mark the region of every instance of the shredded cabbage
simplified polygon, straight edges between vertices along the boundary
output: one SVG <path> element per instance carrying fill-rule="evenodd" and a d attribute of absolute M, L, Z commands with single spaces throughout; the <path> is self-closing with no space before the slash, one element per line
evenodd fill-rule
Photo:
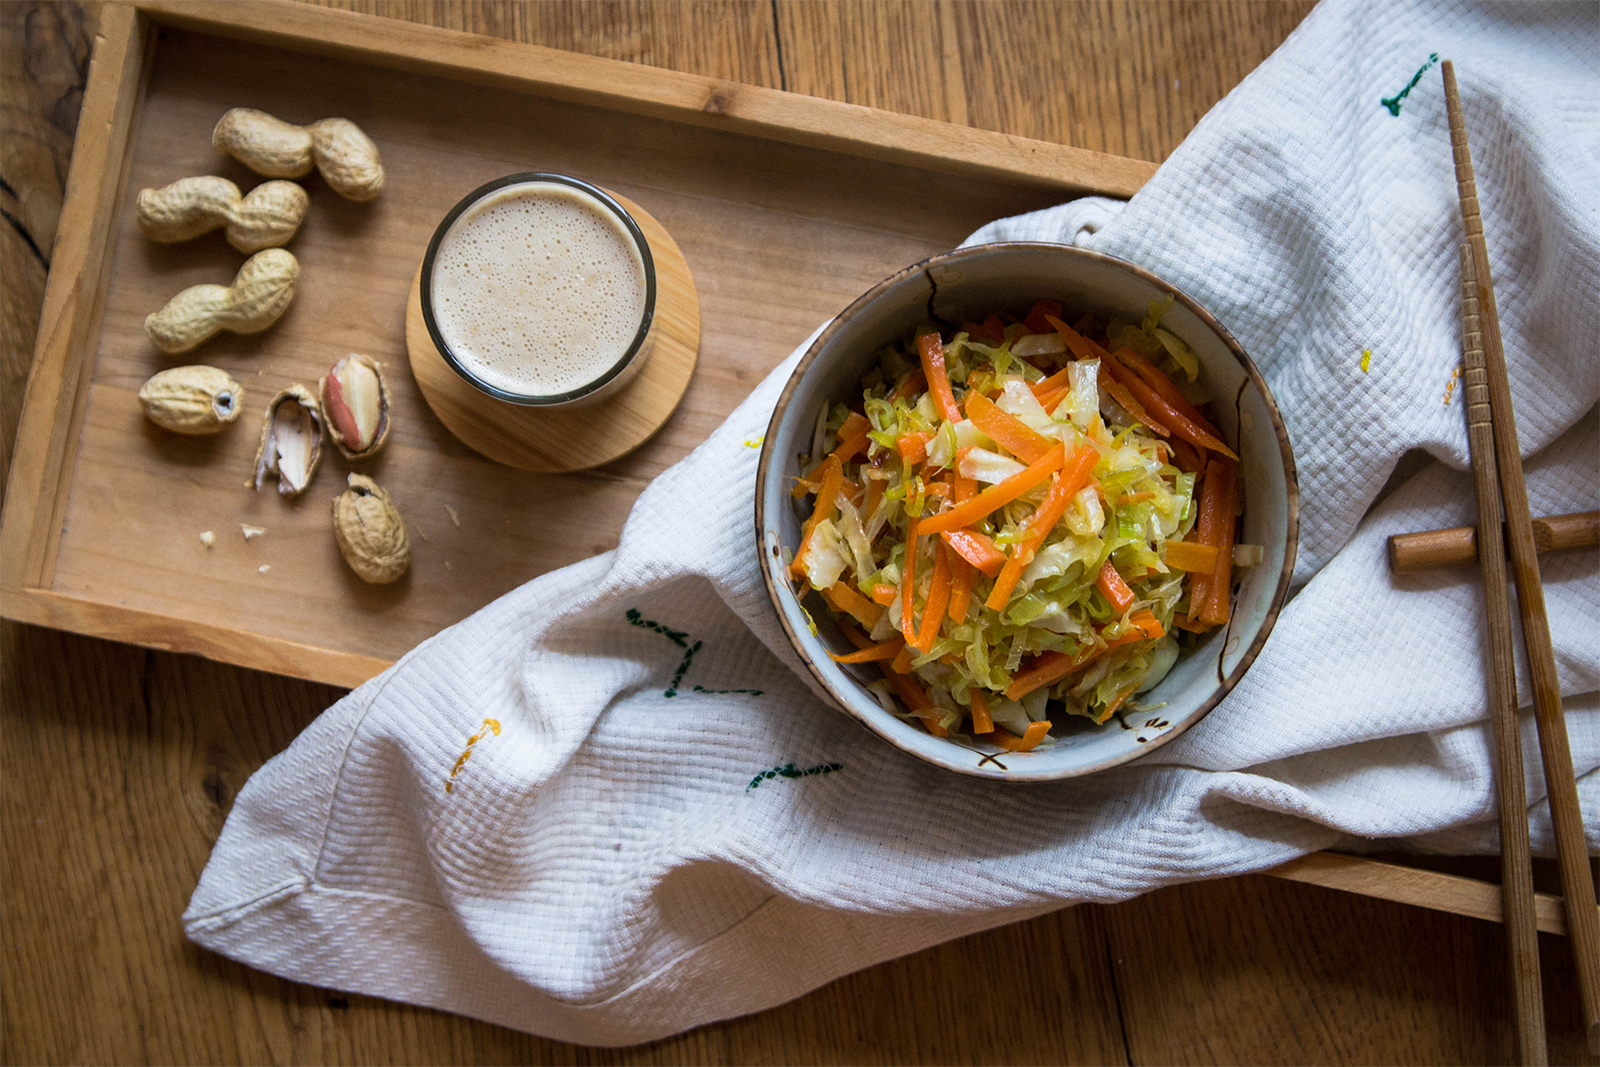
<path fill-rule="evenodd" d="M 1103 723 L 1166 676 L 1191 638 L 1179 628 L 1203 630 L 1192 572 L 1165 562 L 1168 543 L 1195 537 L 1204 485 L 1179 452 L 1105 396 L 1102 358 L 1121 360 L 1158 385 L 1149 368 L 1195 380 L 1200 366 L 1193 349 L 1158 324 L 1172 304 L 1168 299 L 1136 324 L 1083 315 L 1074 328 L 1111 354 L 1128 347 L 1139 354 L 1075 360 L 1059 331 L 1033 332 L 1023 321 L 1006 321 L 998 344 L 993 324 L 965 327 L 943 344 L 944 370 L 959 409 L 974 391 L 995 401 L 978 419 L 946 420 L 922 376 L 937 370 L 923 365 L 913 336 L 880 352 L 854 409 L 838 403 L 818 413 L 801 489 L 815 494 L 828 476 L 844 486 L 834 501 L 816 503 L 792 572 L 812 590 L 834 589 L 842 581 L 872 605 L 871 627 L 837 611 L 835 617 L 859 642 L 884 646 L 884 658 L 861 666 L 864 672 L 911 670 L 894 685 L 879 680 L 868 686 L 884 707 L 937 731 L 970 732 L 980 695 L 997 731 L 973 736 L 1012 748 L 1044 743 L 1035 724 L 1075 714 Z M 869 445 L 830 475 L 823 465 L 848 418 L 867 419 Z M 1049 411 L 1038 397 L 1054 395 L 1037 383 L 1064 367 L 1068 389 Z M 910 433 L 926 434 L 925 459 L 903 459 L 896 442 Z M 1239 545 L 1228 559 L 1236 567 L 1260 563 L 1260 547 Z M 901 707 L 890 695 L 910 684 L 927 696 L 916 708 Z M 990 487 L 1008 483 L 1023 490 L 995 500 Z M 1039 515 L 1048 506 L 1053 517 L 1042 530 Z M 1055 304 L 1044 312 L 1070 322 Z M 971 515 L 941 519 L 955 507 Z M 901 619 L 909 591 L 911 618 Z"/>

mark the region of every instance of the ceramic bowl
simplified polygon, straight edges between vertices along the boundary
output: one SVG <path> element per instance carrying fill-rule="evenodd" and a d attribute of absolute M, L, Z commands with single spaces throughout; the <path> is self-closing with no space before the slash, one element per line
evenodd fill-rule
<path fill-rule="evenodd" d="M 905 753 L 961 774 L 1012 781 L 1048 781 L 1080 776 L 1128 762 L 1156 749 L 1199 721 L 1236 685 L 1264 645 L 1288 593 L 1297 545 L 1298 503 L 1295 469 L 1288 435 L 1266 383 L 1237 340 L 1197 302 L 1144 269 L 1108 256 L 1059 244 L 1005 243 L 971 247 L 935 257 L 893 275 L 860 297 L 821 333 L 798 364 L 770 419 L 760 459 L 755 517 L 762 574 L 780 620 L 800 658 L 840 709 Z M 1160 685 L 1141 697 L 1140 704 L 1157 710 L 1132 713 L 1099 726 L 1077 716 L 1053 726 L 1053 743 L 1028 753 L 1007 753 L 968 738 L 938 738 L 884 710 L 864 685 L 882 676 L 876 665 L 840 666 L 827 653 L 854 651 L 815 597 L 814 634 L 784 566 L 797 552 L 805 510 L 790 496 L 820 408 L 859 396 L 859 380 L 876 362 L 875 352 L 929 319 L 947 325 L 979 318 L 996 309 L 1022 314 L 1040 297 L 1060 300 L 1071 315 L 1093 309 L 1139 321 L 1153 300 L 1175 299 L 1161 323 L 1197 351 L 1216 422 L 1240 452 L 1244 507 L 1240 541 L 1265 547 L 1261 565 L 1236 571 L 1232 621 L 1180 659 Z"/>

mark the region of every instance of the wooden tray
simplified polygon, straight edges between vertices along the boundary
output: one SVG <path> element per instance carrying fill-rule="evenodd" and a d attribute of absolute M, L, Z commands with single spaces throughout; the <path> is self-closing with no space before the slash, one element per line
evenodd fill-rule
<path fill-rule="evenodd" d="M 629 507 L 648 479 L 686 454 L 812 329 L 885 275 L 954 244 L 981 223 L 1087 193 L 1130 196 L 1156 168 L 1147 163 L 839 103 L 351 13 L 258 0 L 198 5 L 149 0 L 106 4 L 88 82 L 0 528 L 0 611 L 5 617 L 341 685 L 358 685 L 415 644 L 538 574 L 613 547 Z M 598 471 L 558 476 L 520 472 L 485 461 L 450 435 L 424 405 L 405 364 L 404 315 L 410 281 L 435 223 L 466 190 L 521 169 L 567 171 L 626 195 L 657 217 L 680 243 L 701 291 L 701 364 L 679 410 L 641 450 Z M 222 111 L 250 105 L 299 123 L 335 115 L 354 119 L 380 144 L 389 180 L 379 200 L 353 205 L 310 176 L 311 213 L 291 248 L 303 263 L 299 297 L 276 327 L 252 338 L 223 335 L 186 359 L 163 358 L 142 336 L 142 318 L 183 286 L 231 278 L 242 258 L 215 234 L 175 247 L 145 242 L 132 220 L 136 190 L 196 174 L 219 173 L 247 187 L 259 179 L 211 150 L 209 132 Z M 291 381 L 310 383 L 349 349 L 380 358 L 390 371 L 397 425 L 376 470 L 413 531 L 413 572 L 394 587 L 365 587 L 342 565 L 326 513 L 348 466 L 329 448 L 317 480 L 297 505 L 246 489 L 262 402 Z M 135 398 L 139 384 L 159 368 L 200 361 L 230 369 L 249 393 L 241 423 L 217 439 L 181 440 L 147 426 Z M 1499 918 L 1498 888 L 1482 880 L 1321 853 L 1279 869 L 1281 876 L 1486 918 Z M 1560 901 L 1541 898 L 1540 929 L 1561 930 Z M 241 522 L 269 531 L 247 544 Z"/>

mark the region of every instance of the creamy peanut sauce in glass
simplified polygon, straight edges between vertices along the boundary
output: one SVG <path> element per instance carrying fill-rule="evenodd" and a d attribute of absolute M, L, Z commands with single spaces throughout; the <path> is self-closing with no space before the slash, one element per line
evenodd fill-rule
<path fill-rule="evenodd" d="M 465 208 L 438 244 L 431 275 L 432 313 L 439 333 L 458 363 L 484 383 L 507 393 L 533 398 L 577 391 L 607 374 L 630 350 L 647 310 L 646 269 L 634 238 L 609 208 L 582 190 L 557 183 L 534 181 L 497 189 Z"/>

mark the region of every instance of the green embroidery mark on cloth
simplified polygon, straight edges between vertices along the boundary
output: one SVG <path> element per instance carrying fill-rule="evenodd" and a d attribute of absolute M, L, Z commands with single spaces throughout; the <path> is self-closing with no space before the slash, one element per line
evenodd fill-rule
<path fill-rule="evenodd" d="M 702 648 L 702 642 L 697 640 L 693 645 L 689 647 L 674 674 L 672 680 L 664 694 L 668 699 L 678 695 L 678 687 L 687 671 L 694 655 Z"/>
<path fill-rule="evenodd" d="M 762 782 L 780 777 L 791 779 L 799 779 L 805 777 L 830 774 L 843 769 L 844 765 L 838 762 L 820 764 L 804 769 L 799 769 L 793 761 L 786 764 L 757 773 L 746 788 L 747 793 L 759 787 Z"/>
<path fill-rule="evenodd" d="M 703 646 L 703 642 L 697 640 L 690 646 L 687 632 L 673 630 L 657 622 L 644 618 L 637 608 L 629 608 L 624 615 L 630 624 L 661 634 L 686 651 L 664 693 L 664 697 L 671 698 L 679 696 L 679 687 L 691 665 L 694 656 Z M 756 689 L 708 689 L 697 684 L 692 687 L 694 692 L 710 695 L 739 694 L 757 696 L 763 695 L 763 691 Z"/>
<path fill-rule="evenodd" d="M 1379 102 L 1395 117 L 1399 117 L 1402 103 L 1428 70 L 1440 59 L 1437 53 L 1430 53 L 1428 60 L 1415 74 L 1404 88 L 1392 98 L 1384 98 Z"/>
<path fill-rule="evenodd" d="M 638 609 L 628 609 L 626 617 L 630 624 L 648 629 L 661 634 L 681 647 L 687 647 L 687 640 L 688 635 L 684 632 L 675 631 L 651 620 L 644 619 Z"/>

